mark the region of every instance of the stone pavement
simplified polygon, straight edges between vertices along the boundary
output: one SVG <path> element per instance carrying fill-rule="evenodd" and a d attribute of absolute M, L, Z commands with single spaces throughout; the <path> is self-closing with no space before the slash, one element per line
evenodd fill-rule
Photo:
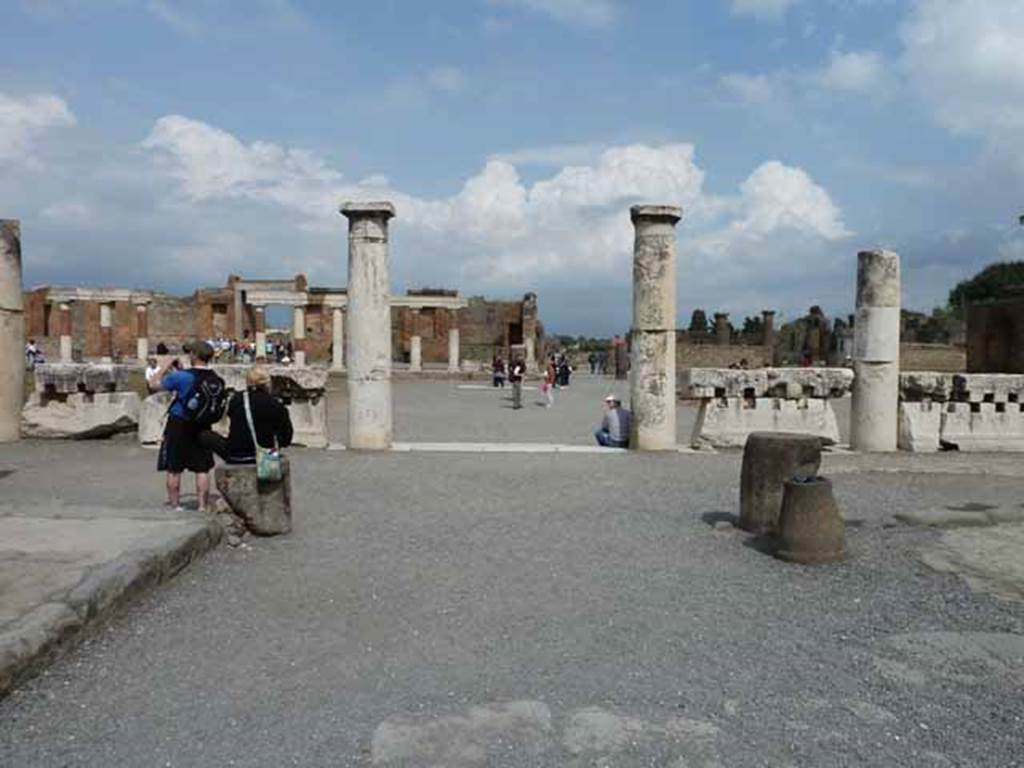
<path fill-rule="evenodd" d="M 0 765 L 345 766 L 1013 766 L 1024 752 L 1024 604 L 925 562 L 949 534 L 990 531 L 989 544 L 1018 535 L 1018 525 L 948 530 L 899 523 L 895 514 L 949 507 L 1013 510 L 1021 505 L 1021 463 L 985 456 L 872 457 L 830 453 L 824 462 L 848 525 L 848 561 L 816 568 L 784 564 L 759 552 L 756 541 L 722 523 L 736 513 L 739 455 L 665 455 L 362 453 L 293 450 L 295 528 L 289 537 L 250 541 L 251 549 L 218 549 L 113 618 L 99 633 L 0 701 Z M 162 514 L 153 454 L 125 441 L 88 444 L 30 442 L 0 448 L 3 500 L 15 507 L 46 503 Z"/>

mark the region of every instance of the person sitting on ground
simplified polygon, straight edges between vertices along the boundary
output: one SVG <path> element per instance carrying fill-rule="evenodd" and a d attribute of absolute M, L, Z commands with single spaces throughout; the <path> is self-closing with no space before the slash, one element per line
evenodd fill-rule
<path fill-rule="evenodd" d="M 595 433 L 595 437 L 599 445 L 603 447 L 628 448 L 629 444 L 632 417 L 629 410 L 622 408 L 621 400 L 616 395 L 608 395 L 605 399 L 606 412 L 603 418 L 601 426 Z"/>
<path fill-rule="evenodd" d="M 227 438 L 212 431 L 205 431 L 201 437 L 203 444 L 212 450 L 228 464 L 255 464 L 256 454 L 246 410 L 246 398 L 252 419 L 252 429 L 256 434 L 259 445 L 268 449 L 283 448 L 292 444 L 293 428 L 287 408 L 280 400 L 271 394 L 271 377 L 267 368 L 261 365 L 255 365 L 246 372 L 247 391 L 233 395 L 228 404 L 227 413 L 230 420 L 230 430 Z"/>

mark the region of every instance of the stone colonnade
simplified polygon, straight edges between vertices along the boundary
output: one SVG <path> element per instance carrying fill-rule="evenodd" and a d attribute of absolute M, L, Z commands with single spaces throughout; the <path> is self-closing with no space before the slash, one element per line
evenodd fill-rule
<path fill-rule="evenodd" d="M 631 218 L 635 228 L 633 272 L 633 303 L 631 397 L 633 413 L 631 445 L 638 450 L 670 450 L 676 448 L 676 386 L 675 357 L 676 299 L 675 226 L 682 216 L 682 209 L 672 206 L 644 205 L 631 207 Z"/>
<path fill-rule="evenodd" d="M 348 218 L 348 304 L 351 309 L 348 330 L 348 447 L 355 449 L 388 450 L 392 442 L 391 335 L 389 276 L 388 221 L 396 214 L 390 202 L 348 203 L 343 205 L 340 212 Z"/>
<path fill-rule="evenodd" d="M 0 442 L 11 442 L 19 439 L 25 370 L 24 360 L 25 324 L 22 284 L 20 222 L 16 220 L 0 220 L 0 360 L 4 361 L 0 368 Z"/>
<path fill-rule="evenodd" d="M 149 354 L 149 332 L 148 309 L 152 299 L 151 294 L 123 289 L 60 288 L 51 289 L 47 301 L 57 309 L 57 325 L 59 333 L 59 361 L 70 364 L 73 360 L 73 332 L 72 305 L 77 302 L 97 302 L 99 306 L 99 350 L 101 362 L 112 363 L 115 356 L 114 318 L 116 303 L 131 303 L 135 310 L 135 334 L 136 343 L 135 354 L 138 361 L 143 364 Z"/>
<path fill-rule="evenodd" d="M 858 253 L 858 259 L 854 348 L 854 378 L 851 418 L 850 440 L 853 450 L 877 452 L 897 450 L 898 433 L 899 357 L 900 322 L 900 264 L 898 255 L 890 251 L 875 250 Z"/>

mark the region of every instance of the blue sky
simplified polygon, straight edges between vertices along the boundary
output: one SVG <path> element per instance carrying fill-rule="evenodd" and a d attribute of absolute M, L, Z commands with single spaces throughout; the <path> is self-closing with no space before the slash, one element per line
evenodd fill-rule
<path fill-rule="evenodd" d="M 1020 0 L 463 0 L 348 2 L 284 0 L 8 0 L 0 59 L 0 215 L 22 219 L 26 282 L 151 287 L 177 293 L 222 282 L 229 271 L 260 278 L 306 272 L 316 284 L 345 285 L 345 221 L 335 212 L 341 199 L 393 199 L 399 212 L 393 228 L 393 288 L 445 285 L 500 298 L 537 290 L 547 328 L 557 332 L 609 334 L 629 325 L 631 234 L 627 208 L 634 202 L 677 203 L 686 209 L 679 227 L 679 312 L 684 326 L 692 308 L 731 311 L 735 322 L 770 307 L 794 317 L 816 302 L 835 315 L 851 310 L 856 251 L 886 245 L 903 256 L 905 305 L 925 309 L 942 302 L 953 283 L 995 259 L 1024 258 L 1024 231 L 1014 223 L 1024 203 L 1024 7 Z"/>

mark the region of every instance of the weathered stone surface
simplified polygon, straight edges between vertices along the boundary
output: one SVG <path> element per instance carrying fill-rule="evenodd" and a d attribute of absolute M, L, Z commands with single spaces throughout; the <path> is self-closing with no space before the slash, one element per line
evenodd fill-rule
<path fill-rule="evenodd" d="M 900 450 L 915 452 L 937 452 L 940 448 L 940 431 L 942 411 L 943 407 L 941 403 L 926 401 L 900 402 L 899 407 L 899 422 L 898 445 Z"/>
<path fill-rule="evenodd" d="M 844 524 L 833 495 L 831 482 L 823 476 L 804 480 L 785 480 L 782 509 L 779 520 L 779 547 L 775 554 L 779 559 L 806 564 L 827 563 L 842 559 L 844 552 Z"/>
<path fill-rule="evenodd" d="M 168 410 L 173 399 L 173 395 L 168 392 L 159 392 L 151 395 L 142 401 L 139 416 L 138 439 L 140 444 L 147 445 L 159 444 L 162 440 L 167 417 Z"/>
<path fill-rule="evenodd" d="M 900 522 L 910 526 L 921 527 L 949 528 L 989 526 L 997 524 L 985 510 L 936 508 L 931 509 L 913 510 L 895 513 L 893 517 Z"/>
<path fill-rule="evenodd" d="M 634 334 L 632 352 L 632 375 L 631 395 L 633 418 L 630 446 L 643 450 L 670 450 L 676 447 L 675 345 L 673 332 L 644 332 Z"/>
<path fill-rule="evenodd" d="M 718 397 L 762 397 L 767 390 L 768 384 L 767 369 L 691 368 L 680 371 L 680 396 L 684 398 L 703 399 Z"/>
<path fill-rule="evenodd" d="M 287 405 L 294 432 L 293 439 L 293 444 L 313 448 L 326 448 L 328 444 L 326 396 L 308 400 L 294 400 Z"/>
<path fill-rule="evenodd" d="M 282 457 L 283 478 L 280 482 L 270 483 L 257 481 L 255 465 L 230 465 L 218 466 L 215 472 L 217 488 L 235 515 L 241 518 L 252 533 L 259 535 L 276 535 L 290 532 L 292 528 L 292 518 L 290 484 L 290 465 L 287 457 Z"/>
<path fill-rule="evenodd" d="M 4 361 L 0 367 L 0 442 L 13 442 L 19 439 L 19 416 L 22 406 L 25 370 L 22 364 L 25 346 L 25 320 L 22 284 L 20 224 L 17 220 L 0 220 L 0 360 Z"/>
<path fill-rule="evenodd" d="M 1019 403 L 995 403 L 991 402 L 971 403 L 957 402 L 945 404 L 941 417 L 940 438 L 942 444 L 967 452 L 1006 451 L 1011 452 L 1024 451 L 1024 414 Z"/>
<path fill-rule="evenodd" d="M 37 391 L 31 395 L 22 412 L 22 434 L 26 437 L 44 438 L 89 439 L 109 437 L 115 434 L 135 430 L 138 425 L 141 403 L 138 394 L 134 392 L 98 392 L 93 395 L 82 393 L 71 394 L 62 399 L 41 397 Z"/>
<path fill-rule="evenodd" d="M 921 559 L 928 566 L 940 572 L 960 575 L 973 590 L 993 594 L 1001 598 L 1024 602 L 1024 557 L 1020 556 L 1024 548 L 1024 525 L 999 525 L 992 527 L 964 528 L 943 533 L 939 541 L 921 552 Z M 1024 667 L 1019 660 L 1024 657 L 1024 637 L 1013 635 L 1016 645 L 1012 655 L 1007 654 L 1006 659 L 1010 667 L 1009 672 L 1016 675 L 1024 684 Z"/>
<path fill-rule="evenodd" d="M 953 374 L 953 399 L 968 402 L 997 402 L 1001 403 L 1010 402 L 1020 403 L 1024 402 L 1024 374 Z"/>
<path fill-rule="evenodd" d="M 766 368 L 767 378 L 766 395 L 770 397 L 784 397 L 789 399 L 812 398 L 839 398 L 851 392 L 854 376 L 852 369 L 841 367 L 809 367 L 807 368 Z"/>
<path fill-rule="evenodd" d="M 770 368 L 748 369 L 713 368 L 688 368 L 681 372 L 680 396 L 686 398 L 703 399 L 715 397 L 771 397 L 787 399 L 820 398 L 839 398 L 849 393 L 853 382 L 853 371 L 847 368 Z"/>
<path fill-rule="evenodd" d="M 835 414 L 830 402 L 822 399 L 786 400 L 775 398 L 759 398 L 752 400 L 741 398 L 702 400 L 691 438 L 693 448 L 728 448 L 743 447 L 752 432 L 784 432 L 814 435 L 822 439 L 824 445 L 836 444 L 839 440 L 839 430 Z"/>
<path fill-rule="evenodd" d="M 756 432 L 749 435 L 744 449 L 740 487 L 740 528 L 757 533 L 769 533 L 776 529 L 783 501 L 784 481 L 796 477 L 817 477 L 821 461 L 821 439 L 817 436 L 788 433 Z"/>
<path fill-rule="evenodd" d="M 126 386 L 131 368 L 129 366 L 103 363 L 46 363 L 35 367 L 35 391 L 67 394 L 82 392 L 111 392 L 123 390 Z"/>
<path fill-rule="evenodd" d="M 329 372 L 326 368 L 314 367 L 298 367 L 279 365 L 266 366 L 271 376 L 275 395 L 284 392 L 301 392 L 320 393 L 326 388 Z M 216 365 L 211 368 L 224 380 L 227 387 L 236 391 L 243 391 L 246 386 L 245 379 L 246 373 L 251 366 L 245 365 Z"/>
<path fill-rule="evenodd" d="M 908 371 L 900 374 L 899 379 L 900 399 L 904 402 L 915 402 L 927 400 L 943 402 L 949 400 L 953 393 L 953 374 L 940 372 L 926 371 Z"/>

